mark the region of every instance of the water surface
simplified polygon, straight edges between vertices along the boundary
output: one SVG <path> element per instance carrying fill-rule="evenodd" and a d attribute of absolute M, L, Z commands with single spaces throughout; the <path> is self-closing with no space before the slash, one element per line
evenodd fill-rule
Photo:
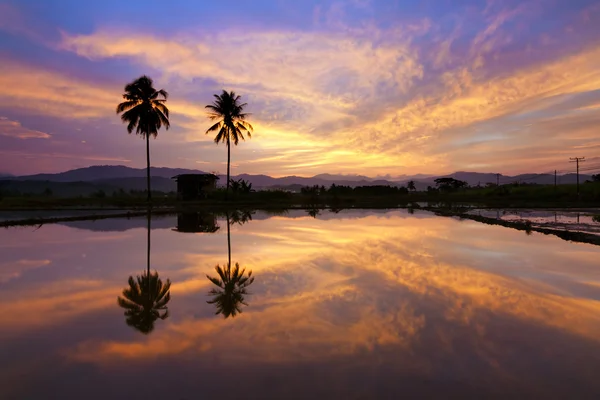
<path fill-rule="evenodd" d="M 229 216 L 229 239 L 227 218 L 193 214 L 155 218 L 151 222 L 150 268 L 164 284 L 170 280 L 169 300 L 154 318 L 128 317 L 117 301 L 129 282 L 147 274 L 148 231 L 146 218 L 71 223 L 0 230 L 0 305 L 4 315 L 0 324 L 0 399 L 66 399 L 329 398 L 355 399 L 417 397 L 499 397 L 596 398 L 600 397 L 600 247 L 568 242 L 555 237 L 437 216 L 421 211 L 362 211 L 322 212 L 314 218 L 299 210 L 278 216 L 263 214 Z M 241 297 L 224 295 L 219 303 L 209 292 L 218 288 L 206 276 L 218 277 L 215 266 L 227 266 L 230 242 L 231 263 L 252 272 L 253 281 Z"/>

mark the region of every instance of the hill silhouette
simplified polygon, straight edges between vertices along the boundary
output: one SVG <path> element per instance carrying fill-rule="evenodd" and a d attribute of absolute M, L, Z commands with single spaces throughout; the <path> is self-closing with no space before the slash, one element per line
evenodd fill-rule
<path fill-rule="evenodd" d="M 0 185 L 6 190 L 34 193 L 41 193 L 48 188 L 57 195 L 68 196 L 88 195 L 101 189 L 108 194 L 121 189 L 127 191 L 133 190 L 142 191 L 146 188 L 145 176 L 146 170 L 119 165 L 100 165 L 66 171 L 60 173 L 2 177 Z M 297 191 L 302 187 L 318 185 L 328 187 L 332 185 L 362 186 L 381 185 L 405 186 L 409 180 L 414 180 L 417 190 L 426 190 L 428 186 L 435 186 L 434 180 L 439 177 L 452 177 L 466 182 L 471 186 L 495 183 L 499 180 L 502 185 L 516 182 L 542 184 L 554 184 L 554 174 L 523 174 L 512 176 L 474 172 L 458 171 L 451 174 L 440 176 L 427 176 L 420 174 L 409 176 L 404 175 L 402 180 L 391 180 L 372 178 L 361 175 L 320 174 L 312 177 L 288 176 L 278 178 L 262 174 L 257 175 L 243 174 L 231 177 L 235 179 L 243 179 L 252 183 L 255 189 L 281 189 Z M 168 192 L 176 190 L 176 184 L 172 177 L 181 174 L 206 173 L 200 170 L 161 167 L 151 167 L 151 173 L 153 190 Z M 576 174 L 568 174 L 557 177 L 560 184 L 576 184 Z M 579 176 L 581 183 L 592 177 L 583 174 Z M 225 176 L 220 176 L 219 185 L 225 185 Z"/>

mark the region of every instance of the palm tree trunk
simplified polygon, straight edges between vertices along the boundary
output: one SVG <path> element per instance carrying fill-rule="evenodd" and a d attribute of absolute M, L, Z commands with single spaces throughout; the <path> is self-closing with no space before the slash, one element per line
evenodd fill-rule
<path fill-rule="evenodd" d="M 230 226 L 229 215 L 230 214 L 226 213 L 227 223 L 227 231 L 228 251 L 228 266 L 231 266 L 231 245 L 230 230 Z"/>
<path fill-rule="evenodd" d="M 226 194 L 226 198 L 228 197 L 230 184 L 230 141 L 228 136 L 227 141 L 228 156 L 227 167 L 227 179 Z"/>
<path fill-rule="evenodd" d="M 150 159 L 149 140 L 149 136 L 150 135 L 146 134 L 146 140 L 147 170 L 147 201 L 150 202 L 151 200 L 151 191 L 150 172 Z"/>
<path fill-rule="evenodd" d="M 150 276 L 150 264 L 151 242 L 151 213 L 150 209 L 148 209 L 147 214 L 147 270 L 148 282 L 150 282 L 149 278 Z"/>

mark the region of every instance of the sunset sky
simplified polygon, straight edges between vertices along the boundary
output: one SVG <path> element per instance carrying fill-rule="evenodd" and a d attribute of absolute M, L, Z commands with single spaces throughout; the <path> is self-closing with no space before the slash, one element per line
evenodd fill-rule
<path fill-rule="evenodd" d="M 256 134 L 232 150 L 232 173 L 311 176 L 323 172 L 397 177 L 403 174 L 447 173 L 459 170 L 511 173 L 574 169 L 568 157 L 584 156 L 593 162 L 600 153 L 600 1 L 584 0 L 421 0 L 353 0 L 349 1 L 283 0 L 160 1 L 0 0 L 0 172 L 15 174 L 53 172 L 99 164 L 145 167 L 145 148 L 140 138 L 128 134 L 115 111 L 125 84 L 145 73 L 153 78 L 156 87 L 168 90 L 172 127 L 151 142 L 152 165 L 226 172 L 226 147 L 215 144 L 205 132 L 210 125 L 204 108 L 221 89 L 235 90 L 248 104 Z"/>

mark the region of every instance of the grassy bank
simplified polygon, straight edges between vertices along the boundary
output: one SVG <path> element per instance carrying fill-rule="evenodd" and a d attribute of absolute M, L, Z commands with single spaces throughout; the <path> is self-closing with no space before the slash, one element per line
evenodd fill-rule
<path fill-rule="evenodd" d="M 152 204 L 153 208 L 167 208 L 173 210 L 204 207 L 211 208 L 237 208 L 241 207 L 268 208 L 295 207 L 370 208 L 405 207 L 414 203 L 428 204 L 446 207 L 457 204 L 471 204 L 480 207 L 523 208 L 551 208 L 596 207 L 600 206 L 600 183 L 581 184 L 579 197 L 575 185 L 544 186 L 540 185 L 509 185 L 492 188 L 471 188 L 448 192 L 433 190 L 425 192 L 409 192 L 405 189 L 387 186 L 368 186 L 353 188 L 341 186 L 304 188 L 300 194 L 278 190 L 226 194 L 224 190 L 218 190 L 205 199 L 187 202 L 178 201 L 174 194 L 154 193 Z M 65 198 L 49 196 L 8 196 L 0 199 L 0 210 L 49 210 L 72 209 L 133 210 L 146 208 L 147 204 L 144 194 L 139 195 Z"/>
<path fill-rule="evenodd" d="M 470 220 L 485 224 L 501 226 L 522 231 L 528 234 L 535 232 L 541 233 L 547 235 L 554 235 L 564 240 L 576 242 L 600 245 L 600 235 L 582 232 L 546 228 L 533 226 L 529 221 L 509 221 L 465 213 L 463 210 L 437 209 L 425 208 L 425 210 L 430 211 L 439 216 L 452 217 L 456 217 L 463 219 Z"/>

